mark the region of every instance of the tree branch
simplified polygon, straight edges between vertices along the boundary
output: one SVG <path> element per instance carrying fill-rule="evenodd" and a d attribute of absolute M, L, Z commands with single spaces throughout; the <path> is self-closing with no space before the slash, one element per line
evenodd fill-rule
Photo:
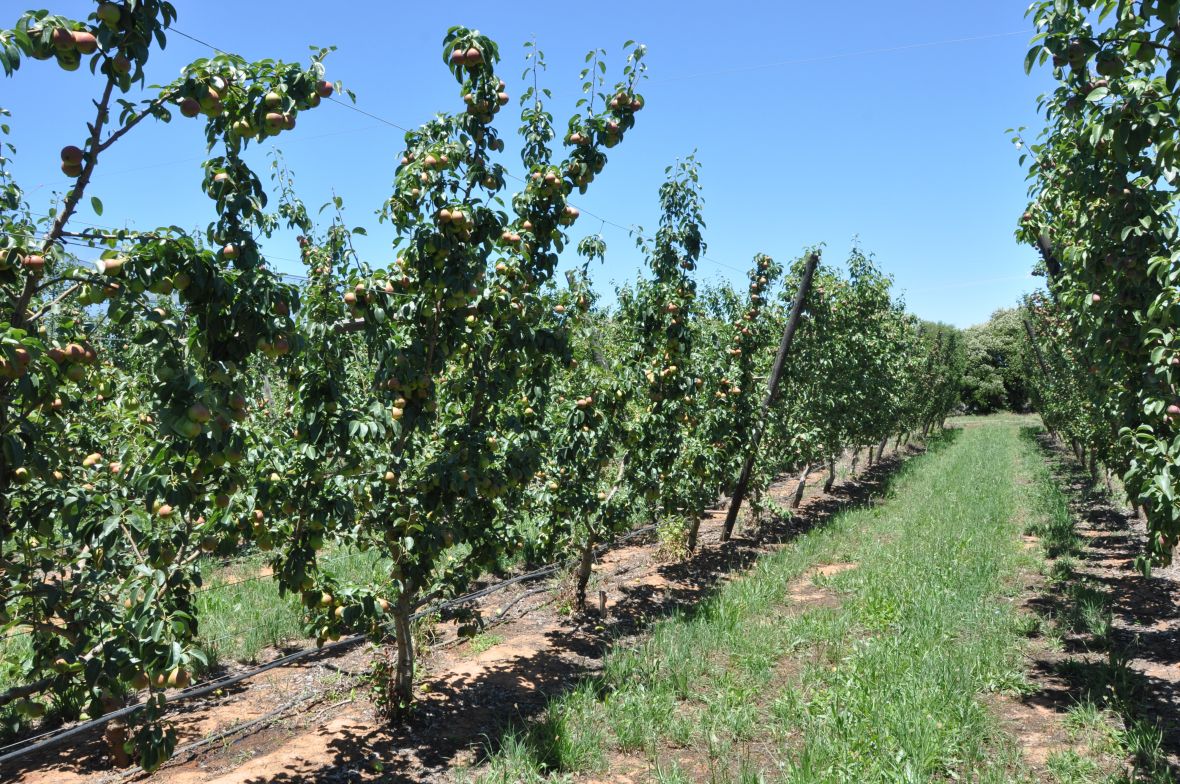
<path fill-rule="evenodd" d="M 83 170 L 70 191 L 60 213 L 56 217 L 42 247 L 43 254 L 48 254 L 62 237 L 67 223 L 74 214 L 92 175 L 97 162 L 101 133 L 108 119 L 110 102 L 115 84 L 115 78 L 113 72 L 108 78 L 101 98 L 96 105 L 97 109 L 96 120 L 90 127 L 91 134 L 88 146 L 90 153 L 86 156 Z M 27 322 L 26 311 L 37 286 L 37 276 L 31 275 L 26 278 L 24 289 L 15 304 L 11 318 L 11 322 L 14 327 L 23 327 Z"/>
<path fill-rule="evenodd" d="M 172 99 L 176 97 L 177 91 L 162 94 L 151 102 L 142 113 L 135 116 L 95 148 L 96 153 L 104 151 L 115 143 L 148 116 L 154 116 L 153 111 L 159 108 Z"/>
<path fill-rule="evenodd" d="M 55 677 L 46 677 L 34 682 L 19 686 L 13 687 L 0 694 L 0 707 L 3 707 L 16 700 L 25 698 L 44 691 L 50 687 L 55 680 Z"/>

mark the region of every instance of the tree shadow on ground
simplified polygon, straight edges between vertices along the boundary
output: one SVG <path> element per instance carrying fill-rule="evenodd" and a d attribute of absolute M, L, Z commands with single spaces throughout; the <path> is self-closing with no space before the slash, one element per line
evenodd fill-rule
<path fill-rule="evenodd" d="M 550 702 L 580 685 L 588 685 L 601 694 L 601 662 L 612 644 L 641 633 L 657 621 L 676 612 L 689 616 L 724 582 L 751 565 L 761 555 L 832 520 L 840 512 L 872 503 L 884 494 L 906 465 L 906 459 L 926 450 L 911 445 L 865 469 L 857 478 L 838 484 L 829 495 L 817 497 L 791 516 L 774 517 L 720 545 L 715 530 L 704 535 L 698 552 L 684 561 L 664 564 L 656 569 L 667 585 L 630 584 L 613 587 L 615 598 L 605 619 L 593 613 L 567 620 L 558 630 L 539 622 L 537 631 L 548 643 L 542 650 L 496 662 L 470 677 L 462 676 L 430 685 L 433 692 L 443 698 L 423 702 L 409 723 L 377 731 L 363 722 L 324 730 L 332 761 L 308 767 L 269 771 L 265 777 L 246 779 L 247 783 L 303 784 L 371 780 L 401 784 L 435 780 L 458 763 L 477 764 L 498 750 L 511 730 L 523 730 L 514 736 L 530 745 L 529 754 L 549 768 L 555 729 L 542 720 Z M 958 431 L 950 431 L 929 443 L 934 450 L 954 440 Z M 378 759 L 383 772 L 373 772 Z"/>
<path fill-rule="evenodd" d="M 58 770 L 81 776 L 110 773 L 113 765 L 108 747 L 102 740 L 103 728 L 87 731 L 76 740 L 56 743 L 0 766 L 0 782 L 22 780 L 27 775 L 47 769 Z M 247 682 L 240 681 L 219 689 L 213 695 L 172 703 L 169 708 L 169 718 L 175 723 L 178 747 L 200 739 L 202 732 L 189 724 L 193 716 L 207 709 L 210 704 L 223 703 L 247 692 L 250 686 Z M 205 672 L 202 683 L 234 675 L 250 667 L 238 664 L 218 664 Z M 309 670 L 319 666 L 334 670 L 334 665 L 325 661 L 332 653 L 314 654 L 301 661 L 286 666 L 293 669 Z M 276 648 L 276 658 L 300 650 L 295 647 Z M 134 695 L 128 704 L 134 704 Z"/>
<path fill-rule="evenodd" d="M 1040 650 L 1034 662 L 1037 690 L 1023 698 L 1026 703 L 1062 713 L 1085 701 L 1113 709 L 1128 727 L 1145 724 L 1160 730 L 1168 760 L 1140 773 L 1180 773 L 1180 603 L 1180 580 L 1171 570 L 1145 575 L 1135 568 L 1135 559 L 1142 551 L 1142 525 L 1093 485 L 1087 472 L 1065 448 L 1038 428 L 1023 428 L 1023 436 L 1037 445 L 1049 466 L 1054 479 L 1066 492 L 1074 525 L 1068 536 L 1056 531 L 1056 546 L 1045 547 L 1051 556 L 1060 556 L 1054 567 L 1054 575 L 1026 605 L 1042 616 L 1057 619 L 1065 628 L 1061 650 Z M 1150 760 L 1136 760 L 1142 766 L 1151 766 Z"/>

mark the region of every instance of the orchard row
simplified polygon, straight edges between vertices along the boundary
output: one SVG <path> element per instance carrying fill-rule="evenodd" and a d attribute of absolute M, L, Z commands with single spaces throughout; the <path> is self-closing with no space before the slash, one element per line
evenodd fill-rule
<path fill-rule="evenodd" d="M 382 702 L 391 715 L 410 707 L 414 674 L 413 613 L 528 551 L 529 559 L 575 562 L 581 603 L 594 547 L 618 532 L 651 521 L 673 553 L 693 550 L 706 507 L 732 487 L 756 427 L 766 428 L 753 485 L 754 504 L 776 473 L 833 462 L 848 448 L 883 448 L 887 437 L 938 426 L 957 401 L 963 356 L 953 331 L 917 323 L 891 295 L 889 280 L 858 250 L 845 271 L 820 267 L 788 363 L 788 377 L 763 424 L 759 418 L 765 381 L 804 262 L 785 268 L 764 255 L 753 260 L 747 290 L 698 289 L 693 274 L 705 251 L 697 162 L 691 158 L 668 169 L 656 236 L 642 241 L 648 271 L 618 292 L 617 307 L 598 307 L 588 273 L 607 248 L 599 236 L 575 243 L 586 261 L 559 281 L 557 266 L 579 214 L 568 197 L 587 190 L 642 113 L 643 47 L 629 44 L 617 82 L 605 84 L 604 52 L 593 52 L 582 75 L 587 99 L 560 129 L 532 86 L 519 99 L 524 186 L 508 195 L 497 114 L 510 101 L 495 42 L 464 27 L 448 31 L 442 53 L 463 107 L 407 132 L 391 195 L 380 213 L 397 231 L 391 264 L 359 258 L 341 216 L 317 227 L 281 165 L 274 172 L 277 208 L 268 210 L 268 190 L 242 158 L 245 147 L 294 128 L 295 116 L 341 88 L 324 80 L 324 49 L 306 66 L 223 55 L 199 61 L 143 101 L 115 99 L 143 85 L 150 51 L 164 45 L 176 11 L 167 1 L 100 2 L 86 21 L 30 12 L 0 35 L 0 64 L 8 75 L 53 57 L 67 71 L 88 56 L 103 92 L 59 162 L 75 185 L 41 222 L 8 169 L 10 146 L 0 161 L 0 578 L 0 633 L 30 637 L 19 662 L 5 662 L 21 683 L 0 695 L 0 705 L 25 722 L 103 715 L 134 697 L 144 704 L 132 722 L 108 728 L 114 762 L 155 769 L 173 752 L 176 734 L 164 718 L 168 688 L 185 686 L 206 664 L 194 602 L 209 560 L 256 548 L 266 553 L 279 589 L 302 598 L 309 636 L 325 641 L 358 631 L 395 642 Z M 148 117 L 168 123 L 174 114 L 204 122 L 210 155 L 201 184 L 217 215 L 204 233 L 74 230 L 69 226 L 102 154 Z M 258 241 L 284 226 L 297 229 L 308 281 L 293 287 L 267 268 Z M 369 584 L 348 584 L 334 574 L 324 553 L 342 547 L 373 551 L 389 569 Z M 70 249 L 81 245 L 103 251 L 96 269 L 78 263 Z M 534 77 L 543 69 L 543 53 L 528 49 Z"/>
<path fill-rule="evenodd" d="M 1026 61 L 1028 69 L 1038 62 L 1051 65 L 1057 87 L 1041 101 L 1048 122 L 1042 138 L 1027 147 L 1032 202 L 1022 219 L 1018 235 L 1041 250 L 1049 295 L 1027 302 L 1039 365 L 1030 377 L 1036 380 L 1037 402 L 1048 426 L 1069 438 L 1096 474 L 1099 463 L 1117 470 L 1131 499 L 1145 514 L 1150 535 L 1143 563 L 1169 564 L 1180 537 L 1180 524 L 1175 495 L 1180 479 L 1180 346 L 1176 334 L 1180 305 L 1176 178 L 1180 167 L 1180 109 L 1176 87 L 1180 79 L 1180 4 L 1162 1 L 1133 4 L 1114 1 L 1057 0 L 1035 3 L 1030 10 L 1039 32 Z"/>

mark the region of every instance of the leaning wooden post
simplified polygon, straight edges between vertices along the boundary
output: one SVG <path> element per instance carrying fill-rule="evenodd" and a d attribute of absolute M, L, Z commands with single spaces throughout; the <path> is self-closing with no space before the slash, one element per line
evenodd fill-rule
<path fill-rule="evenodd" d="M 808 258 L 804 269 L 803 276 L 784 331 L 777 355 L 769 377 L 767 391 L 747 449 L 746 459 L 733 494 L 721 538 L 722 543 L 730 539 L 753 469 L 769 409 L 774 400 L 792 340 L 801 317 L 803 307 L 810 289 L 815 270 L 819 261 L 819 254 L 813 252 Z"/>
<path fill-rule="evenodd" d="M 1049 380 L 1050 376 L 1033 327 L 1030 321 L 1026 317 L 1022 321 L 1031 345 L 1033 349 L 1041 371 L 1045 378 L 1046 382 Z"/>

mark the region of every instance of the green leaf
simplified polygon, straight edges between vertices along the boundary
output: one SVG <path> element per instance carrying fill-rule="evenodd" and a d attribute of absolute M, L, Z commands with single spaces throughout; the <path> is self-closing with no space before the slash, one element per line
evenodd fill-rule
<path fill-rule="evenodd" d="M 1157 475 L 1157 485 L 1162 493 L 1169 501 L 1174 500 L 1174 493 L 1170 473 L 1165 471 Z"/>
<path fill-rule="evenodd" d="M 1038 45 L 1031 48 L 1025 57 L 1024 66 L 1026 73 L 1030 73 L 1034 64 L 1036 63 L 1037 58 L 1044 50 L 1043 46 Z"/>
<path fill-rule="evenodd" d="M 91 204 L 92 208 L 96 215 L 102 216 L 103 212 L 103 205 L 101 201 L 98 197 L 91 197 Z"/>

